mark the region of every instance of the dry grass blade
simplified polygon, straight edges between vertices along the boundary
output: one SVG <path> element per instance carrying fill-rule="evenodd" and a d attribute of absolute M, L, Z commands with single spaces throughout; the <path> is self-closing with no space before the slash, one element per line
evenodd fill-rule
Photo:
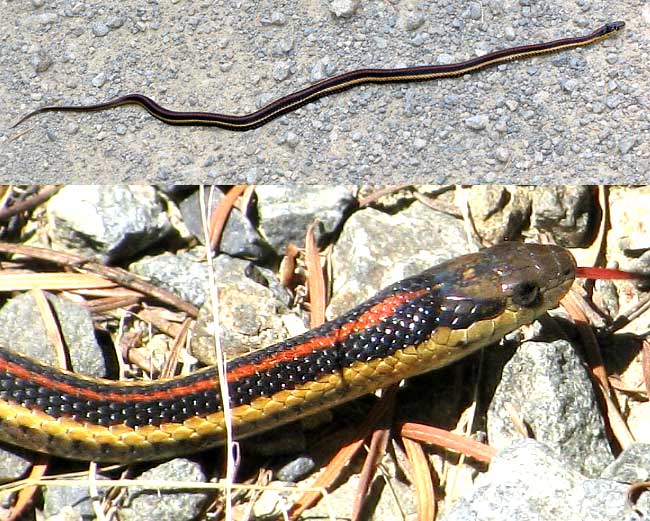
<path fill-rule="evenodd" d="M 177 336 L 175 337 L 170 354 L 161 373 L 161 378 L 171 377 L 175 374 L 181 349 L 184 347 L 192 320 L 187 318 L 183 323 Z"/>
<path fill-rule="evenodd" d="M 372 482 L 386 449 L 390 436 L 390 430 L 388 427 L 376 428 L 372 434 L 370 446 L 362 468 L 353 507 L 352 521 L 359 521 L 365 501 Z M 396 393 L 391 393 L 385 401 L 384 415 L 382 417 L 382 424 L 387 425 L 391 423 L 394 413 Z"/>
<path fill-rule="evenodd" d="M 16 254 L 48 261 L 75 269 L 88 271 L 110 280 L 125 287 L 138 291 L 185 312 L 193 318 L 198 317 L 198 309 L 194 306 L 170 292 L 152 285 L 129 271 L 119 268 L 105 266 L 88 260 L 80 256 L 67 253 L 58 252 L 48 249 L 13 244 L 0 241 L 0 252 Z"/>
<path fill-rule="evenodd" d="M 428 460 L 426 454 L 419 443 L 404 436 L 402 440 L 411 468 L 411 480 L 415 486 L 417 498 L 418 521 L 431 521 L 435 519 L 436 515 L 436 506 L 435 489 Z"/>
<path fill-rule="evenodd" d="M 46 332 L 48 338 L 54 347 L 59 367 L 65 369 L 69 369 L 67 360 L 66 349 L 63 337 L 60 330 L 58 322 L 48 301 L 43 291 L 36 289 L 30 292 L 41 315 Z"/>
<path fill-rule="evenodd" d="M 531 430 L 524 420 L 521 413 L 517 409 L 511 402 L 505 402 L 503 405 L 505 411 L 506 411 L 511 422 L 516 431 L 522 436 L 526 438 L 533 438 Z"/>
<path fill-rule="evenodd" d="M 24 518 L 21 516 L 32 501 L 34 496 L 39 489 L 39 485 L 31 485 L 20 489 L 15 503 L 11 508 L 4 521 L 16 521 Z M 32 467 L 27 480 L 38 480 L 44 476 L 47 471 L 48 465 L 48 457 L 43 455 L 38 455 L 36 463 Z"/>
<path fill-rule="evenodd" d="M 307 282 L 310 301 L 310 325 L 312 328 L 320 326 L 325 320 L 325 311 L 327 298 L 326 294 L 324 274 L 321 265 L 319 251 L 316 242 L 314 230 L 318 223 L 317 221 L 310 225 L 307 231 L 305 241 L 305 253 L 308 276 Z"/>
<path fill-rule="evenodd" d="M 210 247 L 212 251 L 216 251 L 229 216 L 232 209 L 239 196 L 243 194 L 247 188 L 247 185 L 237 185 L 230 189 L 212 213 L 210 217 L 209 232 Z"/>
<path fill-rule="evenodd" d="M 397 386 L 392 386 L 383 391 L 382 398 L 375 404 L 363 422 L 358 427 L 351 441 L 334 456 L 326 468 L 317 478 L 312 487 L 328 490 L 340 476 L 347 465 L 363 445 L 363 441 L 372 431 L 377 422 L 381 420 L 385 413 L 386 402 L 394 400 L 397 390 Z M 310 491 L 303 494 L 294 504 L 289 511 L 289 519 L 297 519 L 303 512 L 317 503 L 321 497 L 321 493 L 314 491 Z"/>
<path fill-rule="evenodd" d="M 0 273 L 0 292 L 18 291 L 22 291 L 34 289 L 51 290 L 74 290 L 115 288 L 116 284 L 103 277 L 91 274 L 77 273 Z"/>
<path fill-rule="evenodd" d="M 404 423 L 400 429 L 400 435 L 407 438 L 431 444 L 460 453 L 473 458 L 478 461 L 489 463 L 496 454 L 496 449 L 484 444 L 436 427 L 413 423 Z"/>
<path fill-rule="evenodd" d="M 647 338 L 644 338 L 642 342 L 641 356 L 643 377 L 646 394 L 650 397 L 650 343 Z"/>

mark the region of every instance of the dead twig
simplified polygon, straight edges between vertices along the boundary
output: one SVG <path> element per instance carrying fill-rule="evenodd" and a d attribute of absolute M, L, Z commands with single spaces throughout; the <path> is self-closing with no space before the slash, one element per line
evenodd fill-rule
<path fill-rule="evenodd" d="M 84 270 L 99 275 L 120 285 L 140 292 L 183 311 L 193 318 L 199 316 L 197 308 L 169 291 L 159 288 L 145 281 L 136 275 L 122 268 L 110 267 L 91 261 L 81 256 L 68 253 L 58 252 L 50 249 L 19 245 L 4 242 L 0 242 L 0 252 L 21 255 L 48 261 L 80 271 Z"/>
<path fill-rule="evenodd" d="M 39 191 L 39 192 L 25 200 L 17 203 L 12 206 L 0 209 L 0 221 L 6 220 L 13 216 L 32 209 L 41 204 L 57 192 L 61 188 L 58 186 L 46 186 Z"/>

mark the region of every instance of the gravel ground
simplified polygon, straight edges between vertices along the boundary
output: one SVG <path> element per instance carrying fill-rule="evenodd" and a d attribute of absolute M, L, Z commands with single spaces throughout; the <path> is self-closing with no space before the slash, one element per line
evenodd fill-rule
<path fill-rule="evenodd" d="M 649 73 L 644 58 L 650 50 L 650 9 L 646 2 L 593 0 L 536 2 L 492 0 L 487 2 L 342 0 L 293 2 L 139 3 L 131 1 L 100 3 L 34 0 L 5 3 L 0 24 L 0 105 L 4 107 L 0 123 L 0 178 L 34 182 L 123 182 L 146 178 L 156 182 L 399 182 L 425 179 L 440 182 L 643 183 L 650 151 Z M 16 129 L 8 129 L 25 112 L 49 103 L 90 103 L 130 92 L 144 92 L 169 108 L 242 114 L 326 76 L 364 67 L 385 67 L 456 62 L 501 48 L 585 34 L 606 22 L 621 19 L 628 23 L 624 33 L 594 46 L 507 65 L 464 78 L 406 85 L 367 86 L 317 102 L 250 133 L 233 133 L 218 129 L 169 127 L 134 107 L 93 114 L 45 114 Z"/>

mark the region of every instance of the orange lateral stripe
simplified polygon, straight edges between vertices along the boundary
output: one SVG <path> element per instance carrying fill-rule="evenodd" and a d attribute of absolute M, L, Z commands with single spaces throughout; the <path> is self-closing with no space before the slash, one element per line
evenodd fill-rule
<path fill-rule="evenodd" d="M 232 383 L 261 371 L 271 369 L 279 363 L 299 359 L 317 350 L 325 349 L 345 339 L 351 334 L 379 324 L 384 319 L 392 315 L 399 306 L 426 293 L 428 289 L 422 289 L 412 292 L 398 293 L 373 306 L 352 322 L 346 323 L 326 336 L 318 337 L 302 343 L 291 349 L 282 351 L 254 364 L 243 365 L 229 372 L 227 376 L 228 382 Z M 217 383 L 212 377 L 199 380 L 190 385 L 164 390 L 155 390 L 156 382 L 150 383 L 151 389 L 144 393 L 125 393 L 101 392 L 53 380 L 45 375 L 33 372 L 18 364 L 0 358 L 0 370 L 5 370 L 17 377 L 60 392 L 82 396 L 90 400 L 108 400 L 116 402 L 164 400 L 196 392 L 211 390 Z M 101 384 L 113 385 L 112 381 L 98 379 Z"/>
<path fill-rule="evenodd" d="M 294 348 L 281 351 L 254 364 L 243 365 L 228 372 L 227 377 L 229 383 L 235 382 L 242 378 L 253 375 L 257 372 L 270 369 L 279 363 L 296 360 L 304 357 L 312 352 L 330 347 L 346 338 L 351 334 L 379 324 L 383 319 L 393 315 L 399 306 L 428 292 L 428 288 L 415 291 L 398 293 L 373 306 L 367 311 L 362 314 L 354 321 L 345 324 L 338 329 L 334 330 L 328 335 L 314 338 L 295 346 Z"/>
<path fill-rule="evenodd" d="M 0 370 L 4 370 L 21 379 L 34 382 L 42 386 L 66 393 L 78 395 L 93 400 L 109 400 L 118 402 L 137 401 L 149 401 L 157 399 L 170 399 L 180 395 L 212 389 L 217 383 L 208 378 L 198 381 L 191 385 L 156 391 L 155 386 L 157 382 L 151 381 L 152 390 L 145 393 L 127 393 L 123 394 L 108 392 L 99 392 L 53 380 L 42 374 L 32 372 L 21 366 L 0 358 Z M 114 381 L 97 379 L 102 383 L 109 385 L 115 385 Z"/>

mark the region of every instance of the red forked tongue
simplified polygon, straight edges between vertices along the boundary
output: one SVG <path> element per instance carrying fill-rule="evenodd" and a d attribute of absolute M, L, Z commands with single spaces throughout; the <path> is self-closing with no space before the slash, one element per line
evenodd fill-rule
<path fill-rule="evenodd" d="M 604 279 L 613 280 L 629 280 L 646 278 L 646 276 L 641 274 L 631 273 L 616 269 L 612 269 L 596 267 L 577 267 L 576 272 L 576 277 L 579 278 L 595 279 L 606 280 Z"/>

